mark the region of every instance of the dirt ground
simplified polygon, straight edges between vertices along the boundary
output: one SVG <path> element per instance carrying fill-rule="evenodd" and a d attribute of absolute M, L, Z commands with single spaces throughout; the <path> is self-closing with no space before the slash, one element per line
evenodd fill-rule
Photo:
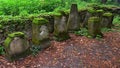
<path fill-rule="evenodd" d="M 120 68 L 120 32 L 106 32 L 108 33 L 104 33 L 104 38 L 100 40 L 92 39 L 90 39 L 86 37 L 82 36 L 78 36 L 74 34 L 70 34 L 71 38 L 68 40 L 62 42 L 52 41 L 50 42 L 52 43 L 51 47 L 45 50 L 39 52 L 35 57 L 31 55 L 25 58 L 21 58 L 20 60 L 15 61 L 11 63 L 6 60 L 3 56 L 0 56 L 0 68 Z"/>

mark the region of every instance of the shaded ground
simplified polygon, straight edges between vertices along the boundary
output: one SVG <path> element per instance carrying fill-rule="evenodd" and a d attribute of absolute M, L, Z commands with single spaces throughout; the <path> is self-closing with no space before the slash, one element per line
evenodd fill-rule
<path fill-rule="evenodd" d="M 40 51 L 38 55 L 35 57 L 31 56 L 31 55 L 23 59 L 21 59 L 12 63 L 8 62 L 4 57 L 0 56 L 0 68 L 120 68 L 120 32 L 109 32 L 104 34 L 104 38 L 100 40 L 90 39 L 87 38 L 83 36 L 77 36 L 73 34 L 70 34 L 71 37 L 72 38 L 63 42 L 51 41 L 52 42 L 52 46 L 49 48 L 43 51 Z"/>

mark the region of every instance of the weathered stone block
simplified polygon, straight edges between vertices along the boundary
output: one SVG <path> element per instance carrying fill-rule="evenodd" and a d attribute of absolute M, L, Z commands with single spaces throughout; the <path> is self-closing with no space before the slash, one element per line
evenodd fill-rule
<path fill-rule="evenodd" d="M 112 24 L 113 20 L 114 17 L 112 13 L 104 13 L 102 18 L 101 25 L 103 27 L 112 28 L 110 27 L 114 24 Z"/>
<path fill-rule="evenodd" d="M 32 40 L 33 44 L 38 45 L 40 44 L 40 40 L 43 40 L 39 37 L 41 37 L 40 34 L 44 33 L 44 29 L 43 31 L 39 29 L 41 28 L 42 30 L 41 26 L 44 25 L 45 25 L 49 22 L 45 19 L 43 18 L 35 18 L 32 23 Z"/>
<path fill-rule="evenodd" d="M 38 45 L 42 48 L 40 49 L 43 49 L 48 48 L 51 44 L 49 37 L 49 31 L 47 26 L 48 22 L 49 21 L 44 18 L 36 18 L 33 20 L 32 27 L 32 40 L 33 44 Z"/>
<path fill-rule="evenodd" d="M 89 35 L 93 37 L 93 38 L 97 36 L 98 35 L 102 36 L 101 30 L 100 21 L 99 17 L 90 17 L 88 21 L 88 29 Z"/>
<path fill-rule="evenodd" d="M 67 24 L 67 29 L 70 30 L 76 30 L 80 29 L 80 21 L 79 17 L 78 12 L 77 4 L 72 4 L 69 16 Z"/>
<path fill-rule="evenodd" d="M 67 29 L 67 17 L 66 16 L 61 14 L 62 13 L 58 13 L 57 15 L 56 13 L 54 20 L 55 18 L 54 23 L 54 35 L 55 35 L 57 39 L 56 40 L 60 41 L 68 39 L 69 37 Z"/>
<path fill-rule="evenodd" d="M 26 38 L 24 33 L 20 32 L 14 32 L 16 33 L 9 34 L 7 38 L 5 39 L 4 44 L 5 49 L 6 53 L 6 57 L 10 60 L 14 60 L 16 58 L 23 56 L 23 52 L 24 54 L 28 49 L 29 51 L 29 46 L 30 48 L 29 43 Z M 24 55 L 26 55 L 25 53 Z"/>

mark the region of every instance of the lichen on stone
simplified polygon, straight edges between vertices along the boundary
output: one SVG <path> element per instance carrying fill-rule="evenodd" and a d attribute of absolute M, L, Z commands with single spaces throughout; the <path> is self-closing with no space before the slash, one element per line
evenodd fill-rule
<path fill-rule="evenodd" d="M 48 22 L 48 20 L 44 18 L 34 18 L 33 22 L 32 23 L 36 25 L 41 25 L 49 23 Z"/>

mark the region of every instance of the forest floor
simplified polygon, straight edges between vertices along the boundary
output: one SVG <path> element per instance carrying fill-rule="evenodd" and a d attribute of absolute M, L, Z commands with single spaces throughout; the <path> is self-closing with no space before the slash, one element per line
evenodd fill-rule
<path fill-rule="evenodd" d="M 52 46 L 44 50 L 39 52 L 35 57 L 31 55 L 28 56 L 28 57 L 15 61 L 11 63 L 6 60 L 3 56 L 0 56 L 0 68 L 120 68 L 120 32 L 108 32 L 104 33 L 104 38 L 100 39 L 101 40 L 94 39 L 90 39 L 84 36 L 78 36 L 74 34 L 71 33 L 70 36 L 71 38 L 67 40 L 62 42 L 52 41 L 51 40 Z"/>

